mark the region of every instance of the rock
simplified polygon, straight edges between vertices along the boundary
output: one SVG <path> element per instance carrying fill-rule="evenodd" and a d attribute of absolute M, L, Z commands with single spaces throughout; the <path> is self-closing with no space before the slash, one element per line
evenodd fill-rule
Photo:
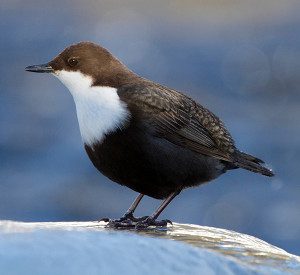
<path fill-rule="evenodd" d="M 7 221 L 0 221 L 0 274 L 109 274 L 225 274 L 300 274 L 300 258 L 254 237 L 222 229 L 201 226 L 182 224 L 175 224 L 166 230 L 156 229 L 139 232 L 131 231 L 106 229 L 104 223 L 92 222 L 60 222 L 30 223 Z"/>

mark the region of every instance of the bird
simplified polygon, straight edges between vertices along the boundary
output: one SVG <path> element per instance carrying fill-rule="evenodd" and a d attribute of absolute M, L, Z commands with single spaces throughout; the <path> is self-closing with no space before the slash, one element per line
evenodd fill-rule
<path fill-rule="evenodd" d="M 165 227 L 172 221 L 168 220 L 158 220 L 159 215 L 180 192 L 187 188 L 198 186 L 211 181 L 230 170 L 241 168 L 270 177 L 274 175 L 273 171 L 265 166 L 262 160 L 237 149 L 234 140 L 222 121 L 214 114 L 202 105 L 183 93 L 154 82 L 140 76 L 132 71 L 103 47 L 92 42 L 83 41 L 69 46 L 48 63 L 40 65 L 34 65 L 26 67 L 26 71 L 38 73 L 50 73 L 59 79 L 69 90 L 75 103 L 80 132 L 85 150 L 92 163 L 101 173 L 114 182 L 127 187 L 139 193 L 133 203 L 121 218 L 117 219 L 103 218 L 108 227 L 144 229 L 151 227 Z M 159 207 L 149 216 L 135 217 L 134 212 L 144 196 L 148 196 L 156 199 L 163 200 Z"/>

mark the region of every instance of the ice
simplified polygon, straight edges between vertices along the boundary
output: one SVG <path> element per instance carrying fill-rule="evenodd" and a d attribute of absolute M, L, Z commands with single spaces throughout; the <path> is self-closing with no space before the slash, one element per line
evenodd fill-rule
<path fill-rule="evenodd" d="M 222 274 L 273 274 L 300 273 L 300 263 L 299 258 L 256 238 L 231 231 L 215 228 L 190 225 L 176 224 L 166 230 L 151 230 L 138 233 L 134 231 L 114 230 L 105 228 L 103 223 L 93 222 L 64 222 L 42 223 L 30 223 L 7 221 L 0 221 L 0 274 L 106 274 Z"/>

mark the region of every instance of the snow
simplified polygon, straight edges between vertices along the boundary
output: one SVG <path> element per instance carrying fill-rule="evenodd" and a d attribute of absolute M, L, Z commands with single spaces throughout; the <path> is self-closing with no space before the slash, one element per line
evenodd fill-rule
<path fill-rule="evenodd" d="M 220 238 L 219 234 L 211 235 L 214 229 L 199 226 L 175 225 L 175 230 L 145 232 L 141 234 L 125 231 L 118 231 L 106 229 L 103 225 L 95 222 L 51 223 L 27 223 L 7 221 L 0 221 L 0 274 L 49 274 L 53 275 L 62 274 L 176 274 L 286 274 L 287 269 L 261 264 L 252 264 L 244 260 L 246 256 L 242 258 L 230 256 L 230 250 L 223 254 L 219 249 L 214 250 L 212 244 L 210 249 L 202 245 L 190 245 L 186 236 L 191 235 L 190 240 L 195 241 L 202 234 L 206 239 L 210 237 L 211 244 Z M 274 254 L 278 255 L 286 261 L 293 263 L 288 271 L 300 271 L 300 262 L 297 257 L 257 239 L 252 237 L 234 232 L 236 238 L 241 244 L 244 236 L 246 248 L 250 249 L 250 244 L 258 241 L 260 252 L 266 251 L 271 254 L 274 262 Z M 179 239 L 185 236 L 185 242 L 173 241 Z M 223 230 L 223 235 L 228 234 L 232 231 Z M 209 233 L 205 236 L 204 231 Z M 199 232 L 202 228 L 203 232 Z"/>

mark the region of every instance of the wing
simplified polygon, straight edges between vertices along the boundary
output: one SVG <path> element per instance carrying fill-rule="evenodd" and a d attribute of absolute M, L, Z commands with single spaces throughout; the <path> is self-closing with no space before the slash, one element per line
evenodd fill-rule
<path fill-rule="evenodd" d="M 153 126 L 155 130 L 155 135 L 165 139 L 179 146 L 187 148 L 193 151 L 227 161 L 233 162 L 232 155 L 235 151 L 235 147 L 234 142 L 230 135 L 218 117 L 202 106 L 198 104 L 190 98 L 174 90 L 169 89 L 152 82 L 149 82 L 123 88 L 119 93 L 121 99 L 127 103 L 128 107 L 134 114 Z"/>

